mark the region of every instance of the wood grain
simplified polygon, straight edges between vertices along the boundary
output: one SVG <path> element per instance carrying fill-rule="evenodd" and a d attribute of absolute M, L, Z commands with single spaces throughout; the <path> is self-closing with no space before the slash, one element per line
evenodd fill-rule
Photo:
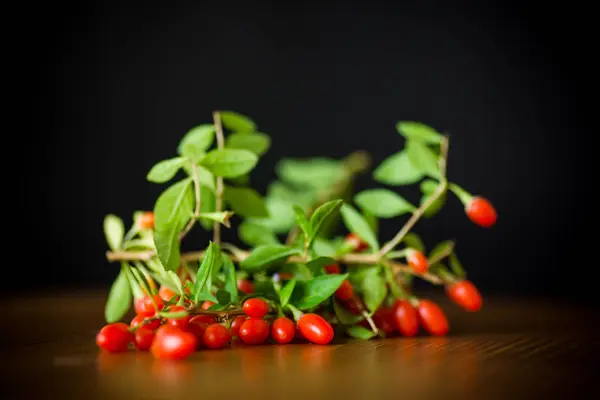
<path fill-rule="evenodd" d="M 473 314 L 463 312 L 443 299 L 438 299 L 451 320 L 451 333 L 446 337 L 393 338 L 369 341 L 336 340 L 335 344 L 328 346 L 297 344 L 281 346 L 270 345 L 251 347 L 235 344 L 232 349 L 198 352 L 188 360 L 174 363 L 154 360 L 150 354 L 136 352 L 114 355 L 99 352 L 94 343 L 94 335 L 103 323 L 104 292 L 41 295 L 31 298 L 15 298 L 5 301 L 2 324 L 2 351 L 0 399 L 38 399 L 42 397 L 62 399 L 122 399 L 262 398 L 395 399 L 451 399 L 576 398 L 590 392 L 600 347 L 594 324 L 595 311 L 541 301 L 506 299 L 488 299 L 481 312 Z"/>

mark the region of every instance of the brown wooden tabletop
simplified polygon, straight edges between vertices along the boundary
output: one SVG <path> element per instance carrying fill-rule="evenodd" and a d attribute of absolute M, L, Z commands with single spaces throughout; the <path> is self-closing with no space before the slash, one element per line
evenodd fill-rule
<path fill-rule="evenodd" d="M 2 325 L 1 399 L 132 399 L 227 398 L 248 399 L 269 398 L 394 399 L 429 399 L 460 398 L 464 399 L 563 398 L 594 397 L 593 382 L 600 341 L 593 325 L 596 319 L 595 311 L 543 300 L 488 299 L 480 313 L 465 313 L 440 298 L 440 303 L 448 313 L 452 332 L 446 337 L 393 338 L 367 341 L 336 340 L 335 344 L 327 346 L 300 344 L 247 347 L 236 344 L 232 349 L 199 351 L 187 360 L 179 362 L 155 361 L 149 353 L 106 354 L 98 351 L 93 338 L 103 323 L 103 308 L 106 292 L 84 292 L 8 299 L 4 303 Z"/>

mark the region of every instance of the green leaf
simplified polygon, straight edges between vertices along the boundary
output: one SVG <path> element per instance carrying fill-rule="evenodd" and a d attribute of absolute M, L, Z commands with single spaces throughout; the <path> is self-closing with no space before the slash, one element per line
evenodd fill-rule
<path fill-rule="evenodd" d="M 184 310 L 179 310 L 181 311 L 175 311 L 171 312 L 167 311 L 162 311 L 158 314 L 163 318 L 176 319 L 180 319 L 184 318 L 190 314 L 188 312 Z"/>
<path fill-rule="evenodd" d="M 245 218 L 255 217 L 258 218 L 268 217 L 269 215 L 264 199 L 261 196 L 255 189 L 226 186 L 224 192 L 224 199 L 237 214 Z"/>
<path fill-rule="evenodd" d="M 298 189 L 293 188 L 279 181 L 275 181 L 268 186 L 267 195 L 270 198 L 275 198 L 294 204 L 300 205 L 302 208 L 307 209 L 317 201 L 318 194 L 318 190 L 307 190 L 306 188 Z"/>
<path fill-rule="evenodd" d="M 328 265 L 337 263 L 336 261 L 329 257 L 317 257 L 306 264 L 308 268 L 311 272 L 313 276 L 318 276 L 324 274 L 323 268 Z"/>
<path fill-rule="evenodd" d="M 280 289 L 279 293 L 280 303 L 280 304 L 283 309 L 288 303 L 291 297 L 293 292 L 296 285 L 296 281 L 297 280 L 293 279 L 289 281 Z"/>
<path fill-rule="evenodd" d="M 293 210 L 293 203 L 288 202 L 277 198 L 267 198 L 265 201 L 269 215 L 269 218 L 251 218 L 249 221 L 267 228 L 277 234 L 283 234 L 288 232 L 295 224 L 295 214 Z"/>
<path fill-rule="evenodd" d="M 226 148 L 243 149 L 247 150 L 259 156 L 261 156 L 267 152 L 271 145 L 271 140 L 269 136 L 263 133 L 256 132 L 254 133 L 234 133 L 228 136 L 226 142 Z"/>
<path fill-rule="evenodd" d="M 229 228 L 231 227 L 230 220 L 234 213 L 230 211 L 225 211 L 221 212 L 200 213 L 198 219 L 204 219 L 220 223 Z"/>
<path fill-rule="evenodd" d="M 174 270 L 179 267 L 180 257 L 180 246 L 178 236 L 181 229 L 178 225 L 174 224 L 163 229 L 154 231 L 154 241 L 158 258 L 166 270 Z"/>
<path fill-rule="evenodd" d="M 170 270 L 165 274 L 167 275 L 169 280 L 176 289 L 179 294 L 183 294 L 183 287 L 181 281 L 179 277 L 174 271 Z"/>
<path fill-rule="evenodd" d="M 206 152 L 200 149 L 199 147 L 192 143 L 186 143 L 183 147 L 181 155 L 195 164 L 202 160 L 206 156 Z M 185 168 L 186 172 L 189 170 Z M 189 165 L 191 164 L 186 164 Z"/>
<path fill-rule="evenodd" d="M 435 246 L 429 254 L 428 257 L 430 259 L 436 257 L 446 251 L 452 252 L 452 248 L 453 249 L 455 244 L 454 241 L 450 240 L 446 240 L 439 243 Z"/>
<path fill-rule="evenodd" d="M 247 116 L 240 113 L 235 112 L 231 111 L 220 111 L 219 113 L 223 126 L 230 131 L 235 132 L 247 133 L 256 131 L 256 124 Z"/>
<path fill-rule="evenodd" d="M 416 141 L 408 141 L 406 149 L 410 163 L 417 169 L 431 178 L 439 179 L 440 177 L 437 155 L 429 148 L 425 145 Z"/>
<path fill-rule="evenodd" d="M 401 121 L 396 124 L 396 128 L 398 132 L 407 139 L 419 142 L 425 144 L 439 144 L 441 141 L 441 134 L 434 129 L 422 123 L 411 121 Z"/>
<path fill-rule="evenodd" d="M 301 207 L 297 205 L 293 205 L 293 210 L 295 214 L 296 217 L 296 221 L 307 239 L 310 235 L 310 231 L 309 222 L 304 211 Z"/>
<path fill-rule="evenodd" d="M 461 278 L 465 278 L 466 274 L 461 262 L 460 261 L 457 256 L 455 252 L 451 252 L 449 259 L 449 264 L 452 271 L 457 277 Z"/>
<path fill-rule="evenodd" d="M 225 278 L 224 290 L 229 293 L 231 302 L 237 302 L 239 299 L 239 295 L 237 285 L 237 279 L 236 274 L 235 267 L 230 257 L 224 254 L 222 255 L 223 263 L 223 271 Z"/>
<path fill-rule="evenodd" d="M 309 247 L 311 246 L 319 232 L 321 228 L 338 215 L 340 209 L 343 203 L 343 200 L 335 200 L 327 202 L 318 207 L 311 216 L 309 223 L 310 228 Z"/>
<path fill-rule="evenodd" d="M 188 131 L 184 136 L 180 142 L 178 148 L 178 154 L 184 155 L 184 148 L 187 145 L 192 145 L 195 151 L 205 151 L 211 147 L 214 141 L 215 135 L 215 129 L 214 125 L 210 124 L 203 124 L 195 127 Z"/>
<path fill-rule="evenodd" d="M 238 235 L 240 239 L 244 243 L 249 246 L 255 246 L 275 244 L 279 244 L 278 239 L 272 231 L 265 227 L 248 221 L 243 221 L 238 227 Z"/>
<path fill-rule="evenodd" d="M 363 299 L 368 309 L 373 313 L 380 307 L 387 295 L 387 286 L 385 278 L 380 273 L 380 268 L 373 268 L 365 277 L 362 283 Z"/>
<path fill-rule="evenodd" d="M 436 215 L 442 209 L 445 204 L 447 196 L 445 192 L 439 197 L 424 211 L 423 216 L 426 218 L 430 218 Z M 422 204 L 429 199 L 429 195 L 421 197 L 420 203 Z"/>
<path fill-rule="evenodd" d="M 105 318 L 107 323 L 113 323 L 118 321 L 125 316 L 131 305 L 132 295 L 129 282 L 126 270 L 125 272 L 126 265 L 122 265 L 121 270 L 111 287 L 105 308 Z"/>
<path fill-rule="evenodd" d="M 210 213 L 215 212 L 216 208 L 216 198 L 215 193 L 205 186 L 200 186 L 200 197 L 201 201 L 200 210 L 201 213 Z M 206 219 L 200 219 L 199 221 L 202 227 L 206 230 L 212 230 L 213 226 L 213 221 Z"/>
<path fill-rule="evenodd" d="M 104 219 L 103 224 L 103 228 L 106 240 L 111 250 L 115 251 L 119 250 L 122 244 L 125 230 L 124 224 L 121 218 L 113 214 L 108 214 Z"/>
<path fill-rule="evenodd" d="M 175 223 L 181 223 L 184 225 L 192 215 L 194 206 L 193 191 L 191 186 L 192 178 L 186 178 L 174 184 L 162 192 L 159 196 L 154 206 L 155 226 L 155 230 L 163 230 Z"/>
<path fill-rule="evenodd" d="M 406 150 L 403 150 L 388 157 L 377 167 L 373 173 L 373 178 L 377 181 L 383 184 L 395 186 L 398 185 L 407 185 L 415 183 L 421 180 L 425 175 L 411 164 Z"/>
<path fill-rule="evenodd" d="M 375 235 L 368 223 L 353 207 L 348 204 L 343 204 L 341 208 L 341 212 L 344 223 L 348 230 L 356 234 L 370 246 L 372 250 L 379 251 L 379 244 Z"/>
<path fill-rule="evenodd" d="M 303 296 L 294 305 L 301 310 L 305 310 L 316 306 L 331 297 L 340 286 L 344 280 L 348 277 L 348 274 L 342 274 L 338 275 L 322 275 L 306 282 L 303 286 Z"/>
<path fill-rule="evenodd" d="M 381 218 L 391 218 L 402 215 L 406 213 L 412 212 L 417 208 L 403 198 L 392 191 L 387 189 L 372 189 L 362 191 L 355 196 L 354 200 L 360 208 L 371 214 Z"/>
<path fill-rule="evenodd" d="M 282 261 L 292 255 L 300 255 L 301 251 L 298 249 L 291 248 L 284 245 L 264 245 L 256 248 L 249 254 L 250 255 L 239 264 L 241 268 L 249 272 L 257 272 L 267 268 L 278 262 Z"/>
<path fill-rule="evenodd" d="M 309 159 L 283 159 L 277 164 L 276 169 L 278 176 L 285 182 L 294 186 L 317 188 L 327 187 L 338 181 L 343 177 L 344 171 L 343 167 L 340 161 L 328 158 L 318 157 Z"/>
<path fill-rule="evenodd" d="M 186 161 L 186 159 L 182 157 L 173 158 L 161 161 L 154 165 L 148 173 L 147 176 L 147 180 L 151 182 L 158 183 L 163 183 L 171 180 L 183 165 Z"/>
<path fill-rule="evenodd" d="M 208 188 L 215 192 L 216 190 L 215 178 L 213 174 L 207 169 L 200 165 L 196 165 L 196 172 L 198 179 L 199 184 Z M 190 177 L 193 177 L 193 172 L 189 163 L 184 164 L 184 168 Z"/>
<path fill-rule="evenodd" d="M 201 160 L 201 164 L 213 173 L 214 175 L 226 178 L 235 178 L 250 172 L 256 165 L 258 161 L 258 156 L 248 150 L 236 149 L 216 149 L 211 151 Z"/>
<path fill-rule="evenodd" d="M 338 320 L 341 324 L 348 325 L 353 325 L 363 320 L 365 318 L 361 315 L 357 315 L 351 312 L 338 302 L 338 300 L 334 298 L 333 301 L 333 306 L 335 314 Z"/>
<path fill-rule="evenodd" d="M 437 187 L 439 186 L 439 182 L 429 179 L 427 179 L 420 183 L 420 189 L 423 194 L 425 194 L 429 195 L 436 191 Z"/>
<path fill-rule="evenodd" d="M 229 292 L 225 291 L 226 290 L 219 289 L 216 293 L 217 303 L 222 305 L 225 304 L 229 304 L 231 301 L 231 296 Z"/>
<path fill-rule="evenodd" d="M 410 247 L 418 250 L 424 252 L 425 250 L 425 245 L 424 245 L 422 240 L 419 235 L 413 232 L 411 232 L 407 234 L 406 235 L 402 241 L 403 242 L 404 242 L 407 247 Z"/>
<path fill-rule="evenodd" d="M 197 272 L 196 282 L 193 294 L 196 302 L 201 300 L 201 295 L 205 296 L 209 295 L 212 297 L 211 293 L 213 270 L 219 267 L 222 261 L 221 252 L 219 245 L 211 241 L 207 249 L 203 260 Z"/>
<path fill-rule="evenodd" d="M 356 326 L 351 326 L 346 329 L 346 333 L 352 337 L 357 339 L 366 340 L 373 338 L 373 337 L 377 335 L 371 330 L 359 325 L 354 325 Z"/>
<path fill-rule="evenodd" d="M 316 256 L 325 257 L 332 257 L 336 255 L 336 249 L 335 245 L 328 240 L 323 238 L 316 237 L 314 241 L 312 249 Z"/>

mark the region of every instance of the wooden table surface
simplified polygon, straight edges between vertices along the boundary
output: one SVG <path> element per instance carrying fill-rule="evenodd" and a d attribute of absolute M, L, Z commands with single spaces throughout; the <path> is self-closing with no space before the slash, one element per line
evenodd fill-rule
<path fill-rule="evenodd" d="M 200 351 L 183 362 L 155 361 L 150 354 L 133 351 L 123 354 L 106 354 L 98 351 L 94 341 L 95 334 L 103 323 L 103 308 L 106 292 L 83 292 L 8 299 L 4 301 L 1 346 L 2 353 L 0 399 L 184 399 L 272 398 L 391 399 L 463 399 L 566 398 L 593 397 L 593 379 L 597 374 L 600 339 L 593 324 L 596 320 L 595 311 L 542 300 L 488 299 L 482 311 L 475 314 L 465 313 L 440 298 L 440 303 L 447 311 L 452 327 L 448 337 L 393 338 L 368 341 L 340 341 L 328 346 L 301 344 L 246 347 L 237 344 L 232 349 Z"/>

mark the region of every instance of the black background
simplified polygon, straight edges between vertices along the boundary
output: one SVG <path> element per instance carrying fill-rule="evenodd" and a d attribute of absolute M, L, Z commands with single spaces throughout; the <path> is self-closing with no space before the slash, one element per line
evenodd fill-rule
<path fill-rule="evenodd" d="M 473 193 L 490 198 L 499 212 L 498 225 L 486 231 L 467 220 L 458 199 L 451 197 L 440 216 L 416 225 L 429 246 L 448 238 L 458 239 L 457 251 L 471 278 L 485 292 L 579 296 L 590 293 L 594 257 L 582 241 L 581 230 L 594 216 L 591 185 L 578 175 L 590 147 L 582 139 L 588 128 L 583 122 L 581 87 L 586 81 L 577 46 L 586 46 L 581 25 L 563 8 L 535 8 L 533 3 L 487 2 L 483 3 L 411 2 L 249 2 L 238 4 L 198 2 L 123 3 L 90 1 L 78 6 L 37 8 L 30 20 L 32 36 L 22 53 L 32 69 L 31 116 L 26 123 L 41 136 L 34 151 L 43 165 L 32 168 L 42 179 L 29 187 L 27 213 L 41 230 L 25 224 L 25 231 L 36 235 L 34 251 L 43 258 L 27 266 L 32 272 L 28 286 L 107 286 L 116 274 L 118 265 L 106 263 L 102 221 L 106 213 L 116 213 L 129 224 L 133 210 L 150 209 L 163 187 L 145 181 L 145 174 L 156 161 L 173 156 L 179 139 L 190 127 L 210 121 L 212 109 L 231 109 L 251 116 L 274 143 L 253 174 L 254 186 L 262 192 L 274 177 L 273 167 L 280 157 L 342 156 L 359 149 L 370 151 L 376 165 L 404 144 L 394 127 L 397 120 L 418 120 L 450 133 L 449 177 Z M 385 221 L 381 237 L 390 238 L 404 220 Z M 197 231 L 188 239 L 203 248 L 208 237 Z M 417 201 L 415 190 L 398 189 L 410 200 Z M 360 187 L 374 187 L 368 174 L 360 180 Z"/>

